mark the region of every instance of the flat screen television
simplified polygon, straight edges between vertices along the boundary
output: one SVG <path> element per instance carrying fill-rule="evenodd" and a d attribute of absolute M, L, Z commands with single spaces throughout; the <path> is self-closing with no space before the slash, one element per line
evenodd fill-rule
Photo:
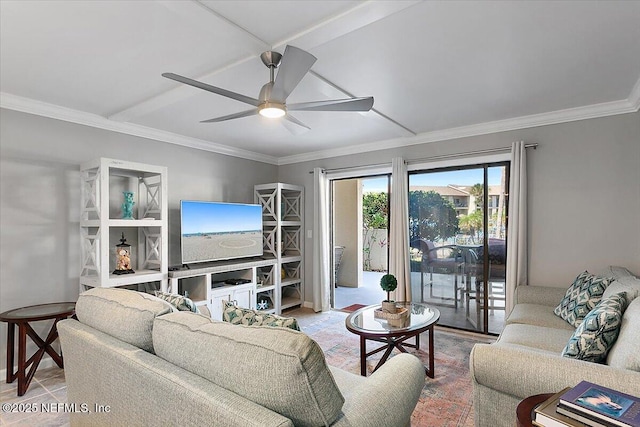
<path fill-rule="evenodd" d="M 182 263 L 186 264 L 258 256 L 263 255 L 262 212 L 261 205 L 181 200 L 181 251 Z"/>

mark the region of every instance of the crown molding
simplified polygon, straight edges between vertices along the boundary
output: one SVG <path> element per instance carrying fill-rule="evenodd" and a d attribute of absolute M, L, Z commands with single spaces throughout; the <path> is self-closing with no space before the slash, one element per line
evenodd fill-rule
<path fill-rule="evenodd" d="M 246 150 L 239 149 L 208 141 L 134 124 L 114 121 L 99 115 L 88 113 L 6 93 L 0 93 L 0 108 L 13 110 L 135 136 L 245 159 L 276 165 L 284 165 L 368 152 L 468 137 L 562 123 L 636 112 L 640 109 L 640 78 L 636 83 L 628 99 L 538 114 L 419 134 L 415 136 L 397 138 L 334 149 L 324 150 L 279 158 Z"/>
<path fill-rule="evenodd" d="M 69 122 L 101 129 L 178 145 L 230 156 L 276 165 L 278 164 L 278 158 L 246 150 L 239 149 L 200 139 L 181 135 L 144 126 L 110 120 L 100 115 L 84 112 L 2 92 L 0 96 L 0 108 L 8 109 Z"/>
<path fill-rule="evenodd" d="M 278 165 L 283 165 L 317 160 L 341 156 L 359 154 L 366 152 L 397 148 L 401 147 L 502 132 L 556 124 L 621 114 L 636 112 L 640 109 L 640 78 L 628 99 L 532 115 L 478 124 L 419 134 L 414 137 L 393 139 L 334 149 L 325 150 L 278 158 Z"/>

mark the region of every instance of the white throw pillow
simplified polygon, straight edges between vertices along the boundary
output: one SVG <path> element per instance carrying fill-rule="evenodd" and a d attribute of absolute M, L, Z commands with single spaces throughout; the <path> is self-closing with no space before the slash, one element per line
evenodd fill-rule
<path fill-rule="evenodd" d="M 627 303 L 628 305 L 635 299 L 640 296 L 640 279 L 633 276 L 623 277 L 618 278 L 612 282 L 605 290 L 602 296 L 603 299 L 607 298 L 615 294 L 624 292 L 626 293 Z"/>
<path fill-rule="evenodd" d="M 629 270 L 624 267 L 620 266 L 613 266 L 611 265 L 604 269 L 605 270 L 597 274 L 602 277 L 613 277 L 614 279 L 618 279 L 624 277 L 635 277 Z"/>

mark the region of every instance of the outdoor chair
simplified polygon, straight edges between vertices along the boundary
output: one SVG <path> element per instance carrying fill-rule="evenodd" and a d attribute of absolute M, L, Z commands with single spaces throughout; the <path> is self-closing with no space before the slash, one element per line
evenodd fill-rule
<path fill-rule="evenodd" d="M 484 246 L 479 246 L 475 249 L 467 250 L 466 255 L 467 259 L 465 265 L 467 269 L 466 274 L 466 286 L 464 291 L 465 297 L 467 318 L 476 328 L 480 323 L 481 312 L 484 308 L 484 273 L 483 269 L 484 255 Z M 487 286 L 488 294 L 487 298 L 488 304 L 487 308 L 493 315 L 494 310 L 505 310 L 506 251 L 506 241 L 502 239 L 489 238 L 488 243 L 489 254 L 488 257 L 488 273 Z M 474 317 L 471 316 L 469 304 L 471 300 L 476 300 Z M 476 277 L 472 287 L 471 276 Z M 499 305 L 495 304 L 498 300 L 503 302 Z"/>
<path fill-rule="evenodd" d="M 432 303 L 440 305 L 458 308 L 459 299 L 458 294 L 459 290 L 458 285 L 458 275 L 463 273 L 464 262 L 460 248 L 455 245 L 451 245 L 435 246 L 433 242 L 426 239 L 420 238 L 411 242 L 411 247 L 417 249 L 420 253 L 421 258 L 420 267 L 420 278 L 421 302 L 424 302 L 424 290 L 425 286 L 424 279 L 425 273 L 429 273 L 429 299 L 437 298 L 446 301 L 453 301 L 453 304 L 439 303 Z M 434 283 L 433 276 L 434 271 L 442 273 L 453 273 L 454 277 L 453 290 L 453 297 L 444 297 L 434 296 L 433 291 L 433 287 Z"/>

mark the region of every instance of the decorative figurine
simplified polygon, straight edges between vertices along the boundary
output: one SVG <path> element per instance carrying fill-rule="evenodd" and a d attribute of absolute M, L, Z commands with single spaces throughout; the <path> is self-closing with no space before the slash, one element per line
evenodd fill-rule
<path fill-rule="evenodd" d="M 133 214 L 133 207 L 135 203 L 133 199 L 135 193 L 128 191 L 123 192 L 124 197 L 124 201 L 122 205 L 122 219 L 134 219 Z"/>
<path fill-rule="evenodd" d="M 120 275 L 127 274 L 131 274 L 136 272 L 131 268 L 131 245 L 127 244 L 123 232 L 120 240 L 120 244 L 116 245 L 115 249 L 116 257 L 116 268 L 112 274 Z"/>

